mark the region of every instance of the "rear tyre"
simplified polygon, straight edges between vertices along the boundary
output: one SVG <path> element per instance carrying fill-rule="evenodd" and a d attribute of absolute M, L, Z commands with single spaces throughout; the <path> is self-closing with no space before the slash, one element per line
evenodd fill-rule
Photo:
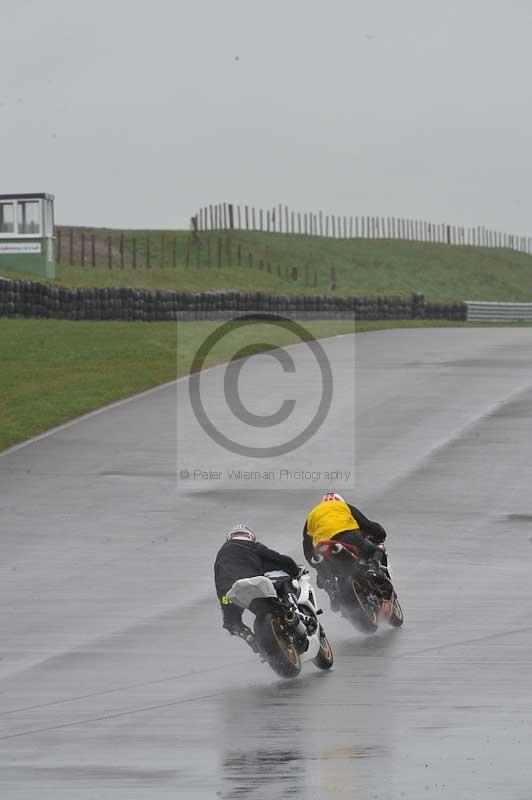
<path fill-rule="evenodd" d="M 378 627 L 378 622 L 377 613 L 374 607 L 368 599 L 367 592 L 362 583 L 356 578 L 352 578 L 349 587 L 349 600 L 350 606 L 353 610 L 352 616 L 352 620 L 362 631 L 369 633 L 374 633 Z M 353 609 L 353 599 L 356 605 Z"/>
<path fill-rule="evenodd" d="M 289 678 L 295 677 L 301 672 L 301 660 L 295 644 L 287 641 L 283 630 L 282 622 L 279 616 L 271 613 L 267 613 L 255 619 L 254 628 L 255 636 L 261 653 L 275 672 L 282 677 Z"/>
<path fill-rule="evenodd" d="M 320 625 L 319 632 L 320 648 L 319 652 L 312 661 L 316 667 L 322 670 L 330 669 L 333 665 L 334 659 L 332 649 L 328 640 L 322 627 Z"/>
<path fill-rule="evenodd" d="M 390 624 L 394 627 L 399 627 L 403 625 L 404 619 L 402 608 L 396 595 L 394 601 L 392 608 L 392 613 L 389 619 Z"/>

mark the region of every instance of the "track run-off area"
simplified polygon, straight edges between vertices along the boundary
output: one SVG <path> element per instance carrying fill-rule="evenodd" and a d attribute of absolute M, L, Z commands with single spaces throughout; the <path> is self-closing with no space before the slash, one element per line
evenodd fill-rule
<path fill-rule="evenodd" d="M 243 519 L 255 529 L 260 540 L 303 561 L 301 535 L 305 514 L 331 486 L 252 484 L 243 490 L 223 480 L 177 481 L 176 444 L 187 449 L 191 463 L 208 464 L 215 444 L 194 425 L 186 379 L 161 387 L 78 420 L 0 456 L 0 502 L 2 549 L 0 568 L 0 797 L 47 800 L 278 799 L 374 798 L 380 800 L 427 798 L 522 800 L 532 797 L 532 577 L 532 328 L 449 328 L 373 332 L 356 336 L 356 403 L 347 380 L 314 440 L 314 466 L 318 470 L 345 447 L 346 426 L 356 423 L 355 478 L 335 488 L 388 530 L 388 549 L 406 623 L 365 638 L 332 612 L 322 591 L 323 621 L 336 655 L 333 670 L 323 674 L 307 664 L 298 679 L 282 682 L 242 643 L 223 632 L 213 582 L 213 560 L 229 525 Z M 321 341 L 338 383 L 352 365 L 353 337 L 345 336 Z M 251 405 L 269 390 L 265 358 L 250 359 L 242 372 Z M 216 400 L 221 367 L 204 373 L 207 390 Z"/>

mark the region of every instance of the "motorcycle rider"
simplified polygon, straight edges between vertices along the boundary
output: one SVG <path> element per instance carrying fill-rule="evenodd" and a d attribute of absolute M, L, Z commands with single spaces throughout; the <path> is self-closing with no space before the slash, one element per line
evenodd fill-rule
<path fill-rule="evenodd" d="M 293 559 L 267 547 L 256 540 L 255 534 L 246 524 L 238 523 L 231 527 L 227 535 L 227 540 L 220 549 L 216 557 L 214 567 L 215 587 L 221 605 L 223 620 L 223 627 L 232 635 L 240 636 L 250 643 L 254 633 L 243 623 L 242 618 L 244 609 L 231 603 L 226 595 L 237 580 L 253 577 L 275 570 L 284 570 L 292 577 L 297 577 L 300 569 Z"/>
<path fill-rule="evenodd" d="M 370 520 L 356 507 L 347 503 L 342 496 L 335 492 L 327 492 L 322 499 L 308 514 L 303 531 L 303 548 L 306 559 L 310 563 L 316 547 L 321 541 L 334 540 L 342 541 L 356 546 L 359 553 L 368 563 L 368 578 L 377 579 L 381 572 L 380 566 L 387 566 L 386 554 L 377 546 L 386 539 L 386 533 L 383 527 L 377 522 Z M 332 610 L 337 610 L 337 604 L 333 589 L 334 584 L 329 581 L 324 567 L 320 570 L 320 565 L 314 565 L 317 571 L 317 585 L 321 588 L 325 588 L 330 597 Z"/>

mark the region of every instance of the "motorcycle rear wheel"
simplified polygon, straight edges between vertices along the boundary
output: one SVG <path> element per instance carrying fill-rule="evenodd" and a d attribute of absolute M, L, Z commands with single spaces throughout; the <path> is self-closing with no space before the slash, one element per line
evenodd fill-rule
<path fill-rule="evenodd" d="M 322 670 L 330 669 L 333 665 L 334 659 L 332 649 L 328 640 L 322 627 L 320 626 L 319 638 L 320 642 L 320 649 L 316 657 L 312 659 L 313 662 L 316 667 Z"/>
<path fill-rule="evenodd" d="M 255 619 L 254 628 L 255 636 L 261 652 L 272 669 L 279 675 L 286 678 L 296 677 L 301 672 L 301 663 L 300 656 L 294 644 L 287 641 L 283 633 L 281 620 L 276 614 L 267 613 Z"/>
<path fill-rule="evenodd" d="M 367 594 L 363 586 L 357 578 L 352 578 L 350 585 L 350 604 L 354 595 L 357 606 L 353 611 L 352 618 L 354 623 L 365 632 L 372 633 L 376 631 L 378 627 L 378 619 L 376 611 L 367 599 Z"/>

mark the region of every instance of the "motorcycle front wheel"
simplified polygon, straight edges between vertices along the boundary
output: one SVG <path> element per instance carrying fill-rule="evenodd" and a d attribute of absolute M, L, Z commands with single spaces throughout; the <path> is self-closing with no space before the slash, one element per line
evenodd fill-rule
<path fill-rule="evenodd" d="M 325 670 L 330 669 L 333 665 L 334 659 L 332 649 L 322 627 L 320 625 L 319 633 L 320 649 L 316 657 L 312 659 L 314 665 L 320 669 Z"/>
<path fill-rule="evenodd" d="M 255 636 L 261 652 L 273 670 L 282 677 L 289 678 L 295 677 L 301 672 L 301 660 L 294 643 L 287 640 L 280 617 L 270 612 L 255 618 L 254 628 Z"/>
<path fill-rule="evenodd" d="M 399 627 L 403 625 L 404 619 L 402 608 L 400 604 L 396 595 L 395 596 L 392 609 L 392 613 L 389 619 L 390 624 L 394 627 Z"/>

